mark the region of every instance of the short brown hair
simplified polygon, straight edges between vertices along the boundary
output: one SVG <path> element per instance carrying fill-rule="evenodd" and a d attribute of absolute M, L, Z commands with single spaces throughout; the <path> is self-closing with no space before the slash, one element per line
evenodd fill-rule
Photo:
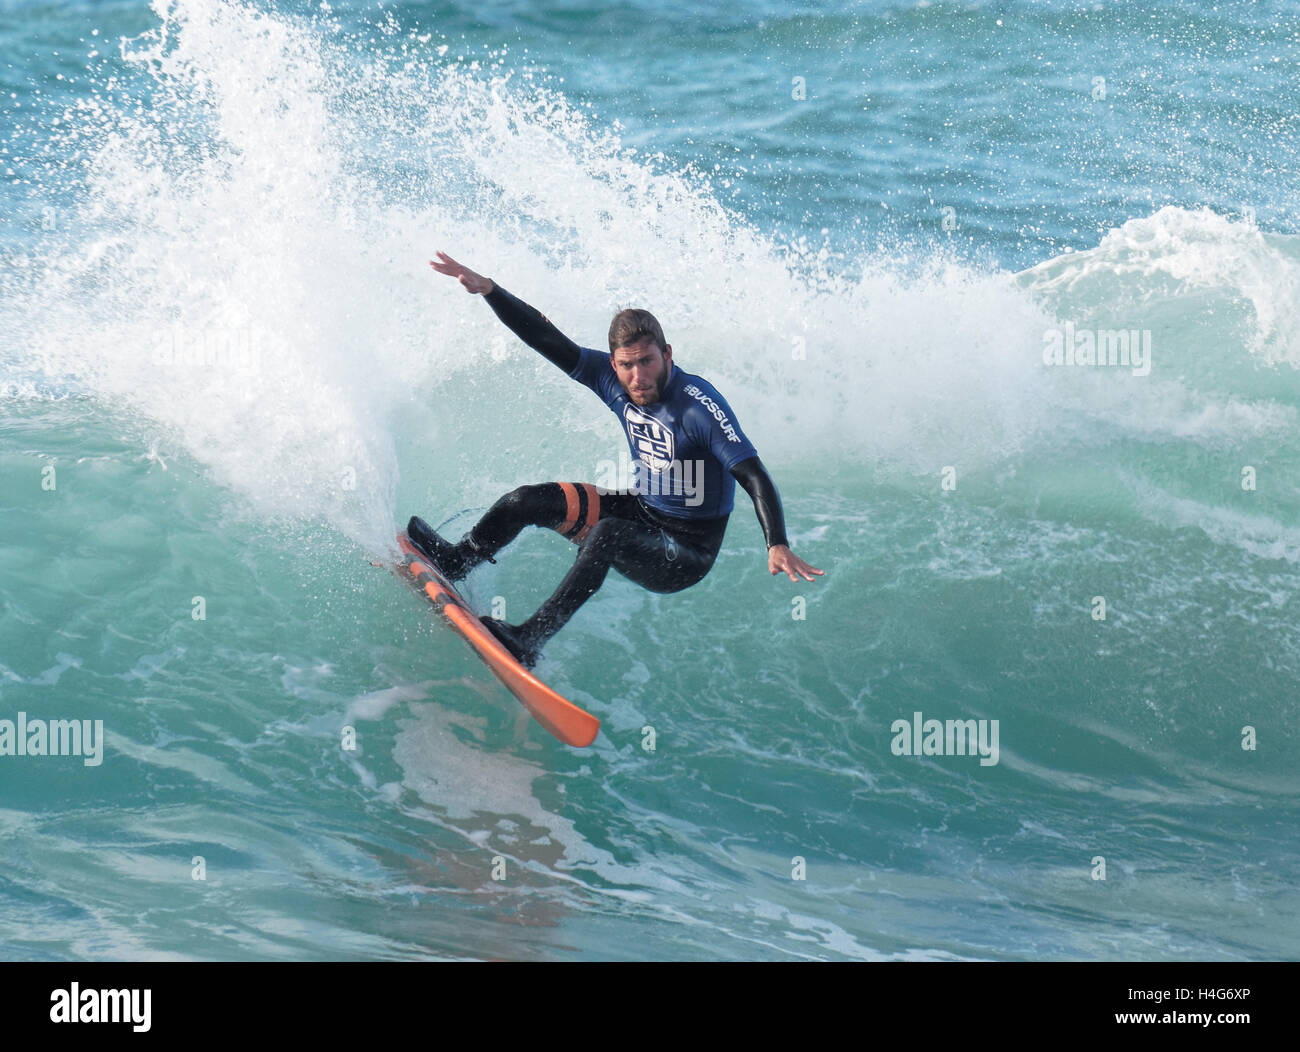
<path fill-rule="evenodd" d="M 666 352 L 666 343 L 661 326 L 655 317 L 645 309 L 629 308 L 619 311 L 613 318 L 609 332 L 609 344 L 611 355 L 616 348 L 632 346 L 647 338 L 653 339 L 657 344 L 661 352 Z"/>

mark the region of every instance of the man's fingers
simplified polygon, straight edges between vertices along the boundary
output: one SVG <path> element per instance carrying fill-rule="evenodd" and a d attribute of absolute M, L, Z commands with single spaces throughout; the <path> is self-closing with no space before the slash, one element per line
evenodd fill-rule
<path fill-rule="evenodd" d="M 809 564 L 795 556 L 791 555 L 789 557 L 779 558 L 769 564 L 769 573 L 774 576 L 779 573 L 785 572 L 791 581 L 799 582 L 800 578 L 807 581 L 814 581 L 813 575 L 824 575 L 824 571 Z"/>
<path fill-rule="evenodd" d="M 780 563 L 770 570 L 773 575 L 780 572 L 785 572 L 790 579 L 797 582 L 801 578 L 806 581 L 814 581 L 814 575 L 824 575 L 824 571 L 801 561 L 786 563 Z"/>
<path fill-rule="evenodd" d="M 454 276 L 458 276 L 458 272 L 464 272 L 464 268 L 447 254 L 436 250 L 435 255 L 439 257 L 439 261 L 430 260 L 430 265 L 441 273 Z"/>

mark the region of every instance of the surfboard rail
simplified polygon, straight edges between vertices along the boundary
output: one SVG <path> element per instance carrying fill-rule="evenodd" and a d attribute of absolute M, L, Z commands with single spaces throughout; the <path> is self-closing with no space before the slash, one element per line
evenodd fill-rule
<path fill-rule="evenodd" d="M 498 679 L 545 729 L 562 742 L 577 747 L 590 746 L 600 729 L 600 721 L 555 691 L 517 661 L 513 656 L 482 623 L 465 600 L 442 574 L 434 562 L 414 545 L 405 531 L 400 531 L 396 538 L 404 557 L 399 568 L 417 590 L 424 594 L 449 623 L 470 645 Z"/>

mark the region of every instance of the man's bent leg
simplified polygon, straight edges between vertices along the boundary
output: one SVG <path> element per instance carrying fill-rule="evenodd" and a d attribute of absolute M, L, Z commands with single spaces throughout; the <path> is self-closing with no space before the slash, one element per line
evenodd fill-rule
<path fill-rule="evenodd" d="M 449 580 L 460 580 L 484 560 L 494 561 L 493 556 L 512 541 L 526 525 L 535 525 L 556 528 L 563 524 L 567 513 L 567 500 L 560 483 L 548 483 L 518 487 L 501 497 L 457 544 L 450 544 L 428 529 L 419 537 L 408 527 L 414 541 L 427 549 Z"/>
<path fill-rule="evenodd" d="M 716 553 L 708 553 L 680 544 L 667 536 L 664 531 L 636 520 L 608 517 L 601 519 L 592 526 L 580 547 L 574 564 L 553 595 L 543 603 L 535 614 L 519 626 L 515 634 L 518 642 L 532 655 L 562 627 L 603 583 L 611 566 L 638 584 L 658 592 L 673 592 L 689 587 L 707 574 Z"/>

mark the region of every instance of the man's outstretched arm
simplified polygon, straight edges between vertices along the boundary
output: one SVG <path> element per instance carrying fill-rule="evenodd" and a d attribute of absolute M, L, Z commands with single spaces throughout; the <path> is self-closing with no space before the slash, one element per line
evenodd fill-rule
<path fill-rule="evenodd" d="M 812 574 L 823 575 L 824 571 L 812 566 L 791 552 L 786 535 L 782 506 L 773 481 L 758 457 L 754 456 L 738 463 L 730 469 L 730 473 L 751 497 L 768 546 L 769 573 L 785 572 L 793 580 L 798 580 L 797 574 L 809 581 L 813 580 Z"/>
<path fill-rule="evenodd" d="M 568 374 L 577 366 L 580 354 L 580 347 L 561 332 L 537 310 L 502 288 L 490 279 L 473 272 L 441 252 L 437 252 L 438 261 L 430 261 L 430 265 L 440 273 L 458 278 L 469 293 L 485 295 L 486 301 L 500 320 L 522 340 Z"/>

